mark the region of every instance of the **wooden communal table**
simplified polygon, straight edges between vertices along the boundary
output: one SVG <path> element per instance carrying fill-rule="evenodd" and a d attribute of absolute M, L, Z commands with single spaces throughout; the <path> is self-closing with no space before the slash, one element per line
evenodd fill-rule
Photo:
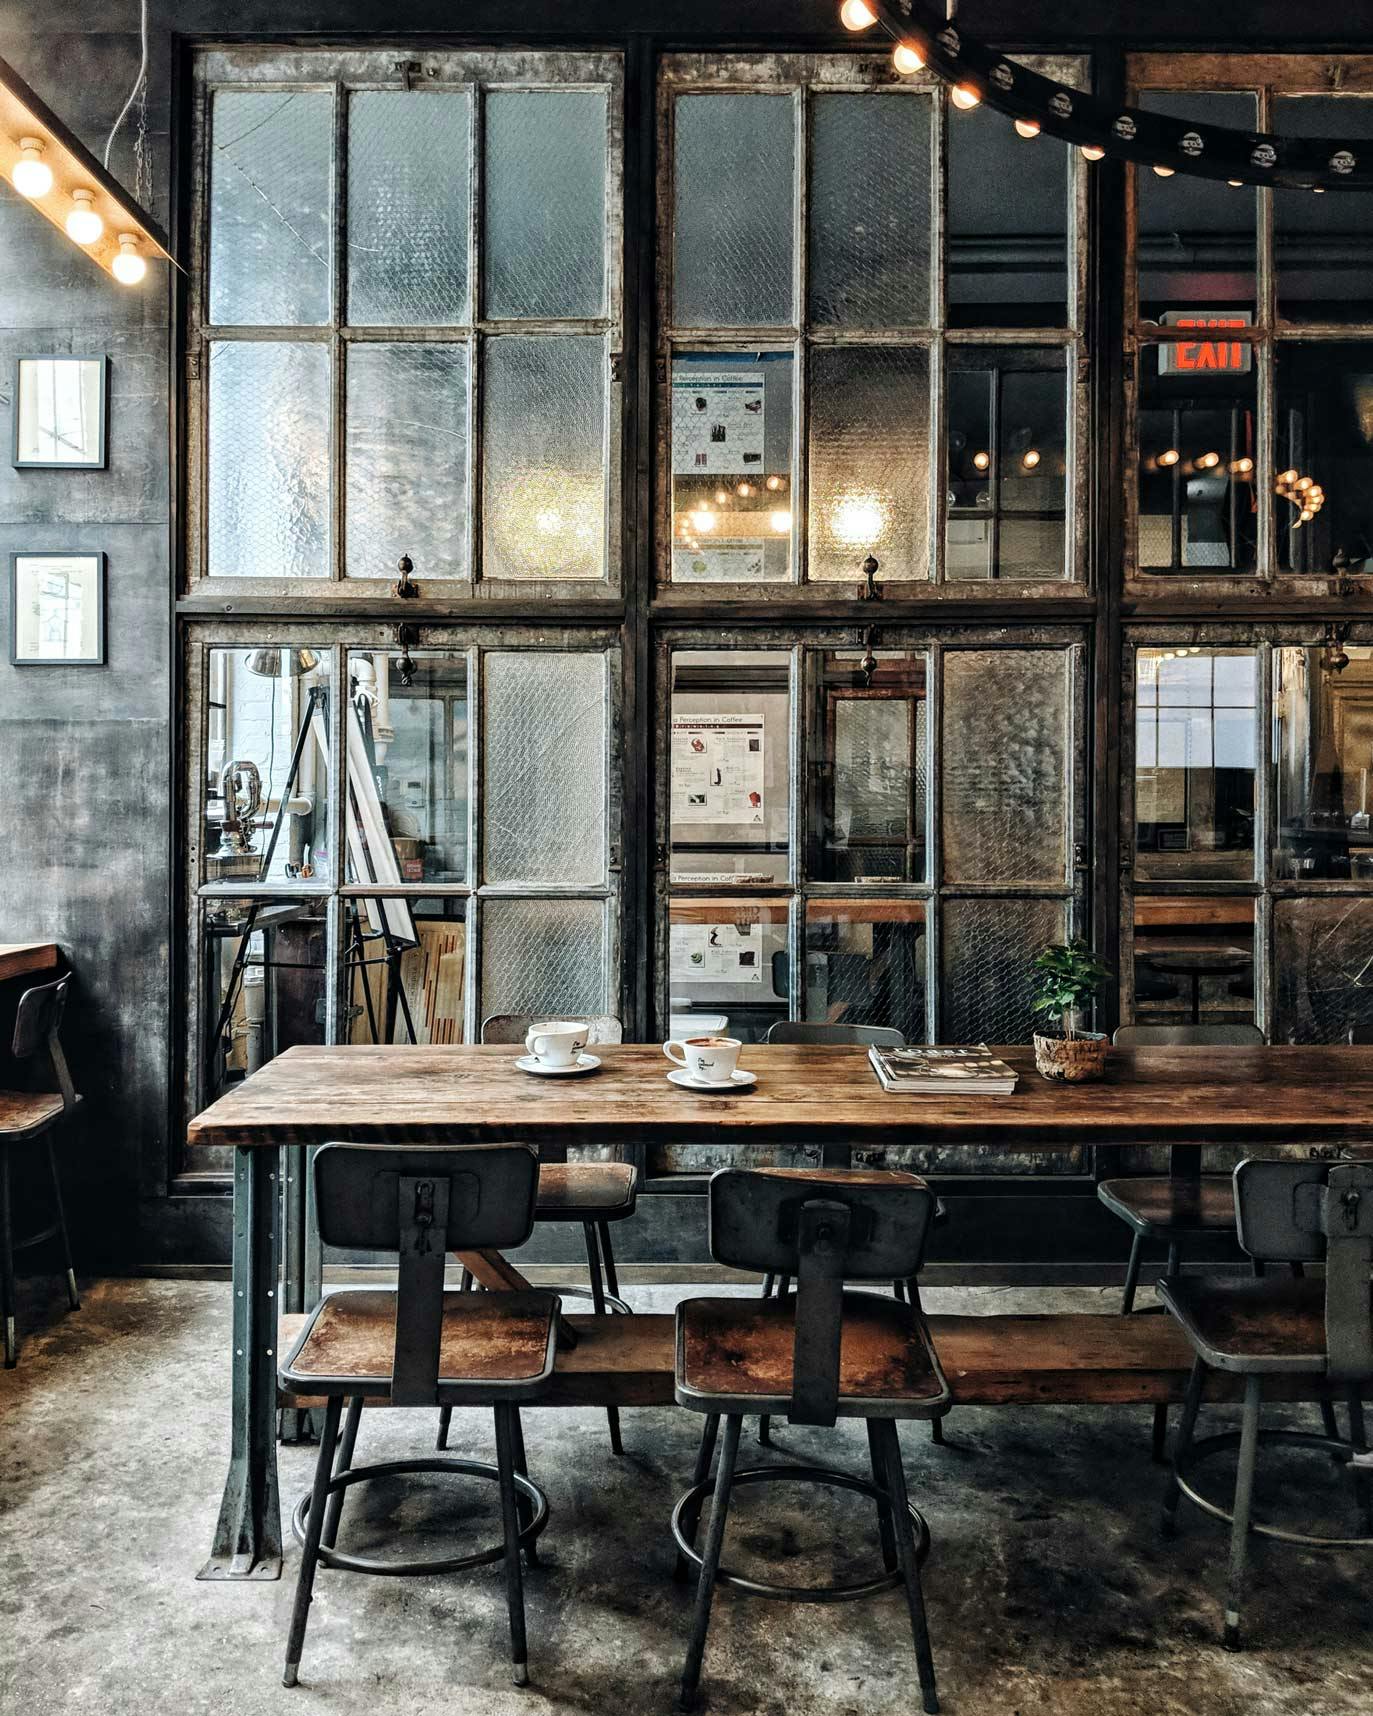
<path fill-rule="evenodd" d="M 0 982 L 18 976 L 54 969 L 58 960 L 58 950 L 56 944 L 51 942 L 25 942 L 9 944 L 0 943 Z"/>
<path fill-rule="evenodd" d="M 750 1044 L 740 1063 L 758 1075 L 758 1087 L 737 1096 L 696 1095 L 668 1084 L 658 1046 L 597 1047 L 603 1068 L 587 1078 L 539 1080 L 513 1065 L 518 1049 L 505 1047 L 297 1047 L 284 1052 L 190 1123 L 190 1145 L 235 1147 L 232 1443 L 229 1473 L 206 1578 L 249 1579 L 280 1577 L 281 1541 L 275 1446 L 278 1310 L 279 1173 L 283 1150 L 343 1139 L 384 1143 L 538 1141 L 552 1145 L 625 1144 L 818 1145 L 828 1161 L 843 1161 L 850 1146 L 993 1143 L 1001 1150 L 1039 1151 L 1076 1145 L 1170 1145 L 1185 1166 L 1203 1144 L 1373 1146 L 1373 1052 L 1364 1047 L 1111 1049 L 1105 1082 L 1071 1086 L 1042 1081 L 1025 1046 L 996 1049 L 1021 1075 L 1015 1094 L 994 1098 L 893 1096 L 881 1091 L 861 1048 Z M 472 1260 L 490 1285 L 518 1285 L 523 1279 L 505 1259 L 486 1255 Z"/>

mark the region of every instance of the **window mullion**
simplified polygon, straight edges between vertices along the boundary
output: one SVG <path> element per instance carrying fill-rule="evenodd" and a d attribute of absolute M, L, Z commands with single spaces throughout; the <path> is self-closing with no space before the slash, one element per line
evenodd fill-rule
<path fill-rule="evenodd" d="M 927 1037 L 932 1044 L 941 1041 L 941 964 L 942 908 L 944 896 L 944 874 L 942 824 L 943 770 L 942 717 L 944 677 L 944 646 L 936 636 L 929 642 L 926 699 L 927 766 L 926 827 L 927 878 L 931 888 L 927 909 L 926 936 L 926 989 Z"/>

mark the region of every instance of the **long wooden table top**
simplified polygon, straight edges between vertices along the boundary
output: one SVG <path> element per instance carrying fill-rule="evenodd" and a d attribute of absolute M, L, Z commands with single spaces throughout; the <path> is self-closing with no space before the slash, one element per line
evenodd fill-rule
<path fill-rule="evenodd" d="M 292 1047 L 242 1082 L 189 1124 L 191 1146 L 310 1144 L 342 1139 L 364 1142 L 490 1142 L 552 1137 L 558 1143 L 710 1143 L 769 1145 L 828 1140 L 853 1144 L 994 1143 L 1001 1149 L 1041 1150 L 1053 1144 L 1158 1142 L 1373 1144 L 1373 1047 L 1112 1048 L 1105 1081 L 1071 1085 L 1044 1080 L 1035 1072 L 1032 1049 L 1016 1045 L 995 1050 L 1019 1072 L 1019 1085 L 1011 1096 L 893 1095 L 881 1090 L 863 1049 L 846 1046 L 746 1045 L 739 1065 L 757 1074 L 757 1087 L 736 1095 L 697 1094 L 668 1083 L 666 1061 L 658 1045 L 597 1046 L 602 1068 L 588 1075 L 547 1079 L 521 1072 L 514 1064 L 518 1049 L 504 1046 L 386 1047 Z"/>
<path fill-rule="evenodd" d="M 58 949 L 56 944 L 51 942 L 22 942 L 13 944 L 0 943 L 0 981 L 31 973 L 55 968 L 58 960 Z"/>

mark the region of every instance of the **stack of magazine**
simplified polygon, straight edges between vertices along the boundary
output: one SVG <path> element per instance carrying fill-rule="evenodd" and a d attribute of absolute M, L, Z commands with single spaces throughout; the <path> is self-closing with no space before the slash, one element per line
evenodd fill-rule
<path fill-rule="evenodd" d="M 1010 1094 L 1016 1089 L 1017 1075 L 1011 1066 L 993 1056 L 985 1044 L 957 1047 L 916 1046 L 897 1049 L 869 1048 L 869 1059 L 885 1091 L 904 1094 Z"/>

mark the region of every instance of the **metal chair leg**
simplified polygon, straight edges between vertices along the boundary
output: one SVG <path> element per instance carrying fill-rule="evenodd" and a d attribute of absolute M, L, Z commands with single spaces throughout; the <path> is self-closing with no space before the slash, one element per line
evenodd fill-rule
<path fill-rule="evenodd" d="M 282 1684 L 287 1688 L 296 1686 L 299 1665 L 311 1601 L 342 1407 L 342 1397 L 330 1396 L 327 1402 L 324 1427 L 321 1437 L 306 1525 L 306 1536 L 298 1575 Z"/>
<path fill-rule="evenodd" d="M 1361 1390 L 1355 1385 L 1348 1388 L 1347 1403 L 1350 1421 L 1350 1444 L 1356 1453 L 1367 1453 L 1368 1445 Z M 1355 1491 L 1362 1515 L 1364 1532 L 1373 1536 L 1373 1479 L 1365 1469 L 1355 1468 Z"/>
<path fill-rule="evenodd" d="M 1153 1414 L 1151 1440 L 1151 1456 L 1155 1464 L 1166 1464 L 1168 1429 L 1168 1408 L 1166 1403 L 1160 1403 L 1155 1406 Z"/>
<path fill-rule="evenodd" d="M 769 1415 L 764 1415 L 759 1418 L 758 1440 L 761 1446 L 772 1446 L 770 1427 L 771 1420 Z M 776 1296 L 780 1298 L 786 1296 L 790 1291 L 792 1278 L 788 1275 L 781 1275 L 776 1284 Z M 769 1276 L 767 1281 L 771 1282 L 773 1278 Z"/>
<path fill-rule="evenodd" d="M 1262 1377 L 1250 1374 L 1247 1378 L 1235 1494 L 1223 1640 L 1226 1649 L 1240 1649 L 1240 1624 L 1247 1556 L 1249 1524 L 1257 1452 L 1262 1386 Z"/>
<path fill-rule="evenodd" d="M 59 1238 L 65 1263 L 67 1288 L 70 1309 L 80 1309 L 80 1299 L 75 1274 L 53 1137 L 50 1131 L 47 1141 L 47 1152 Z"/>
<path fill-rule="evenodd" d="M 1166 1271 L 1167 1278 L 1175 1278 L 1180 1272 L 1180 1250 L 1177 1241 L 1170 1241 L 1168 1248 Z"/>
<path fill-rule="evenodd" d="M 452 1415 L 452 1406 L 445 1406 L 441 1408 L 438 1432 L 436 1442 L 436 1449 L 442 1451 L 448 1448 L 448 1438 Z"/>
<path fill-rule="evenodd" d="M 878 1501 L 877 1507 L 879 1530 L 884 1566 L 889 1570 L 895 1569 L 898 1563 L 889 1502 Z M 873 1482 L 881 1489 L 886 1491 L 887 1481 L 884 1474 L 882 1452 L 874 1420 L 866 1420 L 866 1427 Z"/>
<path fill-rule="evenodd" d="M 599 1316 L 607 1314 L 595 1223 L 588 1221 L 582 1223 L 595 1313 Z M 612 1452 L 618 1456 L 623 1453 L 618 1408 L 611 1406 L 606 1409 Z"/>
<path fill-rule="evenodd" d="M 1125 1278 L 1121 1310 L 1124 1315 L 1130 1314 L 1133 1310 L 1142 1259 L 1143 1235 L 1135 1231 Z"/>
<path fill-rule="evenodd" d="M 349 1399 L 337 1461 L 333 1469 L 334 1476 L 348 1471 L 351 1467 L 363 1405 L 363 1397 L 356 1396 Z M 331 1550 L 335 1547 L 345 1494 L 345 1490 L 339 1489 L 330 1494 L 320 1541 L 323 1548 Z"/>
<path fill-rule="evenodd" d="M 1172 1536 L 1176 1529 L 1176 1518 L 1180 1492 L 1177 1480 L 1177 1470 L 1191 1448 L 1200 1407 L 1205 1375 L 1205 1363 L 1198 1357 L 1194 1361 L 1185 1396 L 1182 1414 L 1174 1444 L 1172 1465 L 1164 1495 L 1161 1525 L 1164 1536 Z"/>
<path fill-rule="evenodd" d="M 474 1278 L 471 1270 L 465 1267 L 462 1270 L 460 1280 L 460 1291 L 465 1292 L 473 1291 L 473 1286 Z"/>
<path fill-rule="evenodd" d="M 708 1414 L 704 1422 L 702 1436 L 698 1449 L 692 1484 L 693 1488 L 705 1481 L 709 1473 L 716 1444 L 720 1414 Z M 679 1549 L 674 1566 L 674 1580 L 684 1583 L 688 1572 L 688 1562 Z"/>
<path fill-rule="evenodd" d="M 4 1363 L 6 1368 L 13 1368 L 17 1362 L 16 1309 L 10 1174 L 10 1153 L 7 1147 L 0 1145 L 0 1311 L 4 1318 Z"/>
<path fill-rule="evenodd" d="M 518 1476 L 527 1477 L 528 1471 L 520 1412 L 515 1405 L 512 1410 L 512 1439 L 514 1470 Z M 535 1509 L 533 1501 L 521 1490 L 517 1488 L 516 1497 L 521 1530 L 525 1529 L 534 1516 Z M 530 1537 L 524 1545 L 525 1561 L 527 1566 L 533 1567 L 538 1565 L 537 1539 Z"/>
<path fill-rule="evenodd" d="M 680 1686 L 679 1708 L 687 1712 L 693 1708 L 699 1683 L 716 1579 L 722 1551 L 742 1422 L 742 1415 L 730 1414 L 726 1419 L 724 1440 L 716 1475 L 710 1520 L 700 1571 L 691 1633 Z"/>
<path fill-rule="evenodd" d="M 870 1420 L 870 1429 L 875 1435 L 885 1471 L 891 1524 L 895 1535 L 897 1554 L 903 1574 L 924 1710 L 931 1716 L 939 1711 L 936 1678 L 925 1610 L 915 1540 L 895 1423 L 889 1419 Z"/>
<path fill-rule="evenodd" d="M 606 1286 L 613 1300 L 620 1298 L 619 1285 L 610 1232 L 610 1224 L 603 1220 L 596 1224 L 604 1270 Z"/>
<path fill-rule="evenodd" d="M 1328 1400 L 1321 1400 L 1320 1407 L 1323 1434 L 1332 1440 L 1341 1440 L 1338 1421 L 1336 1417 L 1333 1403 Z"/>
<path fill-rule="evenodd" d="M 775 1289 L 776 1281 L 775 1273 L 768 1272 L 764 1277 L 760 1296 L 765 1299 L 771 1297 Z"/>
<path fill-rule="evenodd" d="M 513 1417 L 515 1408 L 502 1404 L 495 1407 L 495 1429 L 504 1536 L 504 1566 L 511 1640 L 512 1677 L 516 1685 L 526 1685 L 528 1680 L 527 1647 L 519 1537 L 520 1524 L 514 1480 L 515 1463 Z"/>

